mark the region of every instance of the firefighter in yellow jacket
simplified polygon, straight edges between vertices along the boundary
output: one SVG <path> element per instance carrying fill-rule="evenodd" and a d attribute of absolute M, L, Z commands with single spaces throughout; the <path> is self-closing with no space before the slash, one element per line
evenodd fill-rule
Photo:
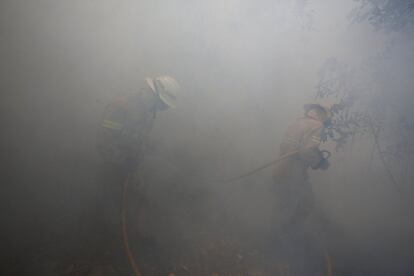
<path fill-rule="evenodd" d="M 284 159 L 275 166 L 273 173 L 276 201 L 276 213 L 275 224 L 276 246 L 283 257 L 291 264 L 303 258 L 303 238 L 304 223 L 313 210 L 314 202 L 313 194 L 311 186 L 308 180 L 308 168 L 326 170 L 329 166 L 327 151 L 321 151 L 319 147 L 321 143 L 325 127 L 329 124 L 332 116 L 330 104 L 313 103 L 304 105 L 305 116 L 297 119 L 290 125 L 280 146 L 280 152 L 281 156 L 292 154 L 289 158 Z M 308 269 L 306 263 L 296 264 L 292 267 L 290 275 L 312 275 L 309 270 L 300 272 L 296 269 Z M 289 274 L 280 272 L 280 276 Z"/>
<path fill-rule="evenodd" d="M 321 169 L 325 170 L 329 167 L 329 163 L 323 151 L 319 149 L 325 127 L 329 124 L 332 116 L 331 109 L 331 105 L 327 104 L 314 103 L 304 105 L 305 116 L 298 119 L 290 125 L 280 146 L 280 152 L 281 156 L 288 154 L 292 152 L 298 152 L 290 157 L 283 160 L 274 167 L 273 175 L 279 208 L 283 210 L 285 220 L 282 224 L 290 224 L 295 223 L 306 217 L 309 213 L 312 207 L 313 201 L 313 196 L 310 185 L 308 182 L 308 171 L 309 167 L 313 169 Z"/>

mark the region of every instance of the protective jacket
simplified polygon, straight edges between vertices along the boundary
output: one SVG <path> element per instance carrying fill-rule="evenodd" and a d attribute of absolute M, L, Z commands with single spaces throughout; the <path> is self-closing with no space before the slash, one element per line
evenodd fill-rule
<path fill-rule="evenodd" d="M 135 162 L 142 152 L 146 142 L 148 134 L 152 128 L 155 115 L 153 93 L 146 90 L 150 88 L 142 88 L 139 92 L 126 96 L 121 96 L 117 97 L 110 103 L 106 106 L 98 133 L 97 145 L 98 151 L 105 161 L 113 163 L 122 164 L 126 162 Z"/>
<path fill-rule="evenodd" d="M 310 183 L 308 183 L 308 175 L 307 171 L 309 167 L 316 169 L 323 160 L 323 156 L 319 148 L 324 127 L 323 123 L 310 117 L 298 118 L 289 128 L 280 146 L 280 154 L 284 155 L 295 151 L 299 152 L 280 162 L 274 167 L 273 175 L 275 186 L 275 192 L 277 199 L 278 210 L 281 215 L 278 220 L 283 225 L 295 224 L 308 216 L 313 207 L 313 195 Z"/>
<path fill-rule="evenodd" d="M 324 128 L 324 124 L 319 121 L 309 117 L 298 118 L 289 128 L 280 146 L 280 153 L 282 156 L 291 152 L 298 151 L 298 153 L 289 158 L 286 159 L 280 163 L 275 169 L 275 176 L 283 178 L 286 177 L 291 177 L 293 173 L 291 169 L 294 165 L 301 169 L 300 175 L 307 176 L 307 169 L 311 167 L 316 170 L 324 157 L 319 149 Z"/>

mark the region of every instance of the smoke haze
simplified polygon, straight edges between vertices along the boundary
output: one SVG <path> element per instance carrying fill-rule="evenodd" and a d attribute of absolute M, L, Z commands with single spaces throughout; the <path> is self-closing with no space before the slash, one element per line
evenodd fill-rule
<path fill-rule="evenodd" d="M 280 143 L 289 123 L 303 114 L 302 105 L 314 99 L 322 65 L 331 57 L 356 69 L 357 83 L 369 97 L 364 104 L 369 108 L 375 98 L 383 99 L 398 112 L 384 114 L 391 126 L 384 131 L 383 142 L 392 141 L 397 132 L 391 125 L 401 113 L 413 116 L 411 105 L 413 99 L 412 40 L 375 30 L 368 23 L 350 24 L 348 15 L 358 3 L 353 1 L 294 0 L 160 1 L 73 0 L 69 1 L 35 0 L 2 0 L 0 4 L 0 24 L 1 150 L 3 234 L 2 258 L 6 275 L 55 275 L 50 270 L 59 263 L 73 259 L 82 246 L 82 237 L 88 233 L 87 222 L 93 215 L 99 184 L 100 161 L 95 149 L 96 134 L 105 105 L 116 96 L 142 87 L 146 76 L 173 75 L 182 86 L 177 108 L 158 114 L 150 137 L 151 145 L 143 166 L 143 177 L 148 186 L 147 196 L 151 206 L 146 225 L 138 230 L 153 233 L 160 247 L 173 251 L 196 248 L 194 240 L 205 235 L 214 240 L 229 239 L 237 243 L 240 238 L 254 250 L 255 246 L 267 242 L 273 205 L 271 169 L 235 183 L 224 185 L 210 181 L 238 175 L 278 157 Z M 373 151 L 373 137 L 361 135 L 336 153 L 331 142 L 322 146 L 334 152 L 329 171 L 311 173 L 311 181 L 320 208 L 334 225 L 337 233 L 332 239 L 337 256 L 337 275 L 410 275 L 414 273 L 413 244 L 414 225 L 410 216 L 411 207 L 413 159 L 392 168 L 394 172 L 404 168 L 409 173 L 398 177 L 405 199 L 395 190 L 377 155 Z M 378 66 L 371 59 L 388 54 L 393 53 Z M 413 131 L 403 134 L 408 144 L 412 139 Z M 48 268 L 43 262 L 51 259 L 55 262 Z"/>

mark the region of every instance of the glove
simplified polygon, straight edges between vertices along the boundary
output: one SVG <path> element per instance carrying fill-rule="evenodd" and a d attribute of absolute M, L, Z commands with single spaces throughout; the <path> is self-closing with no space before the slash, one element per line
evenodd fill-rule
<path fill-rule="evenodd" d="M 329 168 L 330 164 L 328 159 L 324 158 L 323 158 L 317 168 L 323 170 L 327 170 Z"/>

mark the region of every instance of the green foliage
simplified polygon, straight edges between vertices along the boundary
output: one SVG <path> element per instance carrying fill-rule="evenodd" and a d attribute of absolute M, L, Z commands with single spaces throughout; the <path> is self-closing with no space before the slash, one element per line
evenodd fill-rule
<path fill-rule="evenodd" d="M 323 140 L 325 141 L 329 139 L 335 142 L 337 151 L 342 148 L 348 141 L 357 134 L 363 134 L 369 132 L 371 119 L 367 112 L 357 108 L 356 106 L 363 95 L 359 92 L 362 90 L 358 85 L 358 78 L 355 70 L 333 58 L 329 58 L 322 67 L 319 74 L 319 81 L 316 88 L 316 99 L 334 99 L 335 104 L 332 109 L 333 116 L 331 124 L 326 128 Z"/>
<path fill-rule="evenodd" d="M 350 16 L 352 21 L 358 23 L 366 21 L 373 25 L 377 30 L 394 31 L 402 31 L 412 33 L 414 30 L 414 0 L 354 0 L 360 3 L 358 7 L 354 9 Z"/>

